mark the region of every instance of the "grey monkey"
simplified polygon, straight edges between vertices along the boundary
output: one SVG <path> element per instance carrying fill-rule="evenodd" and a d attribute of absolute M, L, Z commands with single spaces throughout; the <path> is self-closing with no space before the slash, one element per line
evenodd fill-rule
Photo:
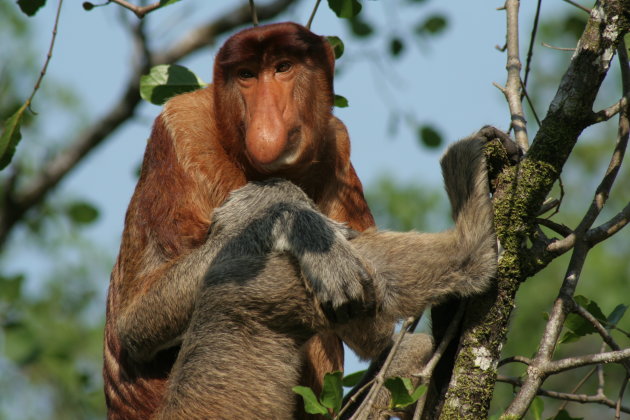
<path fill-rule="evenodd" d="M 207 272 L 201 284 L 189 285 L 184 311 L 180 302 L 168 302 L 161 316 L 173 319 L 170 335 L 183 343 L 170 376 L 165 401 L 156 417 L 162 419 L 210 418 L 215 419 L 291 419 L 297 400 L 290 388 L 298 384 L 301 363 L 300 348 L 314 334 L 328 331 L 336 333 L 362 358 L 373 359 L 391 345 L 394 323 L 400 319 L 419 314 L 426 306 L 438 304 L 448 296 L 464 296 L 485 291 L 495 272 L 497 255 L 485 161 L 482 148 L 488 137 L 482 132 L 451 145 L 441 161 L 447 193 L 451 202 L 455 228 L 441 233 L 401 233 L 372 230 L 359 234 L 323 216 L 299 188 L 284 179 L 251 183 L 233 192 L 225 204 L 214 212 L 208 245 L 192 257 L 177 276 L 185 276 L 202 265 Z M 138 357 L 149 356 L 149 349 L 159 348 L 156 338 L 165 339 L 153 320 L 137 320 L 121 320 L 119 331 L 125 345 Z M 334 311 L 322 304 L 321 295 L 334 302 L 335 295 L 346 292 L 338 287 L 340 275 L 354 275 L 363 285 L 363 303 Z M 431 353 L 432 343 L 428 336 L 417 335 L 413 352 L 414 363 L 404 359 L 400 366 L 423 364 Z M 175 278 L 173 287 L 183 287 Z"/>

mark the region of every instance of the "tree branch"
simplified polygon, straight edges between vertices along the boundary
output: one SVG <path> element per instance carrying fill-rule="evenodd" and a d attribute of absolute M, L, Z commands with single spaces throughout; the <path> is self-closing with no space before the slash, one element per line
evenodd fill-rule
<path fill-rule="evenodd" d="M 521 101 L 521 83 L 520 72 L 522 67 L 519 54 L 518 13 L 520 3 L 519 0 L 506 0 L 505 7 L 507 18 L 507 62 L 506 67 L 508 74 L 507 82 L 505 88 L 501 88 L 508 102 L 511 115 L 511 126 L 514 131 L 515 139 L 517 143 L 523 151 L 528 151 L 529 145 L 526 123 Z"/>
<path fill-rule="evenodd" d="M 574 357 L 570 357 L 550 362 L 545 365 L 544 372 L 548 375 L 563 372 L 567 370 L 600 363 L 610 363 L 627 361 L 630 357 L 630 348 L 621 350 L 594 354 Z"/>
<path fill-rule="evenodd" d="M 582 317 L 590 323 L 595 328 L 602 338 L 605 343 L 612 349 L 616 351 L 621 350 L 620 346 L 616 343 L 608 331 L 590 312 L 580 305 L 573 300 L 573 311 Z M 627 374 L 630 374 L 630 362 L 626 361 L 622 363 L 626 370 Z"/>
<path fill-rule="evenodd" d="M 410 325 L 414 323 L 414 318 L 409 318 L 403 322 L 400 333 L 398 335 L 382 367 L 374 379 L 374 382 L 370 390 L 364 400 L 352 416 L 350 420 L 367 420 L 374 405 L 377 397 L 383 386 L 386 378 L 385 376 L 391 365 L 403 339 Z"/>
<path fill-rule="evenodd" d="M 419 375 L 424 383 L 428 384 L 438 363 L 449 345 L 456 335 L 464 313 L 465 305 L 460 304 L 457 311 L 446 330 L 440 343 L 430 359 L 424 367 L 422 371 Z M 426 402 L 427 394 L 425 393 L 417 404 L 412 420 L 419 420 L 423 414 L 424 406 Z"/>
<path fill-rule="evenodd" d="M 107 0 L 109 1 L 118 4 L 118 5 L 131 11 L 140 19 L 141 19 L 147 14 L 161 7 L 161 1 L 158 1 L 149 5 L 143 6 L 138 6 L 128 2 L 125 0 Z"/>
<path fill-rule="evenodd" d="M 616 406 L 615 402 L 609 399 L 604 396 L 598 395 L 574 394 L 546 390 L 541 388 L 537 391 L 537 395 L 539 395 L 566 401 L 584 403 L 593 403 L 605 405 L 611 408 L 615 408 Z M 507 383 L 519 387 L 523 386 L 523 382 L 519 379 L 500 375 L 496 378 L 498 382 Z M 630 413 L 630 407 L 621 406 L 621 411 L 628 413 Z"/>

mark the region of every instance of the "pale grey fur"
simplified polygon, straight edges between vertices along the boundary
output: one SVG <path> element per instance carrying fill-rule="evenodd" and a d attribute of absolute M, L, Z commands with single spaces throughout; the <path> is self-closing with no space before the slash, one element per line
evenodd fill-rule
<path fill-rule="evenodd" d="M 189 320 L 181 349 L 171 375 L 165 403 L 157 417 L 163 419 L 211 418 L 216 419 L 290 419 L 298 400 L 291 390 L 298 382 L 301 365 L 300 347 L 317 332 L 334 331 L 363 358 L 375 358 L 392 343 L 393 326 L 397 320 L 419 314 L 426 306 L 438 303 L 450 295 L 466 296 L 486 289 L 496 269 L 496 255 L 491 206 L 481 138 L 474 136 L 457 143 L 449 149 L 442 160 L 443 171 L 456 222 L 455 229 L 439 233 L 403 233 L 368 231 L 357 236 L 348 243 L 344 238 L 354 236 L 348 229 L 320 214 L 304 194 L 288 181 L 274 180 L 264 183 L 252 183 L 232 193 L 229 200 L 214 214 L 213 226 L 204 251 L 191 258 L 191 267 L 196 264 L 208 270 L 191 307 L 187 297 L 185 314 L 166 314 L 175 317 L 187 316 Z M 327 304 L 341 292 L 351 299 L 363 299 L 365 304 L 347 309 L 348 320 L 327 316 Z M 402 359 L 391 372 L 424 363 L 430 352 L 431 342 L 427 337 L 418 337 L 412 360 Z M 341 276 L 355 276 L 349 291 L 339 290 L 344 281 Z M 373 290 L 364 283 L 371 278 Z"/>

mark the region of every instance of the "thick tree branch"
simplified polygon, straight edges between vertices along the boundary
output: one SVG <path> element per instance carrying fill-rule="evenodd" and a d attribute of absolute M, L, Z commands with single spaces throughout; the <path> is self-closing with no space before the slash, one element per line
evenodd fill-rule
<path fill-rule="evenodd" d="M 6 189 L 2 192 L 4 196 L 0 200 L 3 204 L 0 209 L 0 247 L 4 244 L 9 234 L 26 212 L 42 203 L 45 198 L 85 156 L 102 143 L 123 124 L 134 116 L 135 111 L 141 100 L 139 93 L 139 77 L 148 71 L 147 65 L 133 70 L 127 79 L 123 93 L 107 113 L 69 142 L 68 146 L 48 161 L 43 163 L 41 170 L 21 188 L 8 195 Z M 191 31 L 172 47 L 163 52 L 154 54 L 150 65 L 172 63 L 179 60 L 203 47 L 214 44 L 217 36 L 233 30 L 250 22 L 251 17 L 248 4 L 234 9 L 208 23 Z M 276 0 L 258 8 L 258 15 L 261 20 L 267 20 L 276 16 L 297 0 Z"/>

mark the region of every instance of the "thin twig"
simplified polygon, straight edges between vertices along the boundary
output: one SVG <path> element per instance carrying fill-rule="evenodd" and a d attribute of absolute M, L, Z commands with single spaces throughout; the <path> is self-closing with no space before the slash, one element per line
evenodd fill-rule
<path fill-rule="evenodd" d="M 549 219 L 541 218 L 537 218 L 535 222 L 550 229 L 566 238 L 574 232 L 570 228 L 563 224 L 557 223 Z"/>
<path fill-rule="evenodd" d="M 620 414 L 622 410 L 622 404 L 623 396 L 625 392 L 627 385 L 630 380 L 630 374 L 627 373 L 622 383 L 616 404 L 615 411 L 615 420 L 619 420 L 620 418 Z"/>
<path fill-rule="evenodd" d="M 526 87 L 524 83 L 525 82 L 521 82 L 522 92 L 522 96 L 524 96 L 530 108 L 538 126 L 542 125 L 541 124 L 541 120 L 539 118 L 534 106 L 533 102 L 528 94 Z"/>
<path fill-rule="evenodd" d="M 605 405 L 611 408 L 615 408 L 616 406 L 615 402 L 604 396 L 596 395 L 576 394 L 572 394 L 546 390 L 542 388 L 537 390 L 537 395 L 549 397 L 554 399 L 570 401 L 571 402 L 588 403 L 592 403 Z M 498 382 L 507 383 L 521 388 L 524 384 L 523 381 L 517 378 L 514 378 L 498 375 L 497 380 Z M 630 407 L 621 406 L 621 412 L 630 413 Z"/>
<path fill-rule="evenodd" d="M 556 208 L 556 209 L 560 207 L 561 201 L 555 198 L 548 197 L 543 203 L 541 207 L 538 211 L 537 216 L 540 216 L 545 213 L 554 208 Z"/>
<path fill-rule="evenodd" d="M 624 96 L 618 101 L 614 104 L 604 109 L 594 113 L 591 117 L 590 123 L 595 124 L 607 121 L 611 118 L 619 113 L 623 106 L 627 106 L 626 105 L 628 98 Z"/>
<path fill-rule="evenodd" d="M 517 355 L 500 360 L 497 366 L 498 367 L 500 367 L 510 363 L 521 363 L 528 366 L 532 363 L 532 359 L 523 356 Z"/>
<path fill-rule="evenodd" d="M 507 21 L 507 62 L 506 67 L 508 75 L 506 85 L 502 91 L 506 97 L 509 106 L 511 117 L 511 126 L 514 131 L 516 142 L 525 153 L 529 147 L 526 123 L 520 98 L 521 83 L 520 72 L 522 67 L 519 56 L 518 16 L 519 4 L 519 0 L 507 0 L 505 4 Z"/>
<path fill-rule="evenodd" d="M 353 420 L 362 420 L 368 418 L 371 409 L 375 403 L 378 394 L 382 388 L 386 378 L 385 377 L 405 335 L 409 326 L 414 322 L 414 318 L 410 317 L 403 322 L 401 330 L 393 344 L 391 349 L 379 372 L 374 379 L 374 383 L 364 400 L 351 418 Z"/>
<path fill-rule="evenodd" d="M 616 351 L 621 350 L 621 347 L 617 344 L 608 331 L 590 312 L 580 305 L 573 300 L 574 308 L 573 306 L 573 311 L 589 322 L 597 331 L 602 338 L 605 343 L 612 349 Z M 627 361 L 622 363 L 626 369 L 627 374 L 630 374 L 630 362 Z"/>
<path fill-rule="evenodd" d="M 524 76 L 523 81 L 523 94 L 524 92 L 526 95 L 525 88 L 527 85 L 528 78 L 530 71 L 530 67 L 533 54 L 533 48 L 537 32 L 540 13 L 542 0 L 538 0 L 534 20 L 534 22 L 530 38 L 530 42 L 528 51 L 527 56 Z M 538 122 L 538 118 L 536 117 L 536 118 Z M 540 125 L 540 122 L 537 123 Z"/>
<path fill-rule="evenodd" d="M 162 2 L 158 1 L 149 5 L 143 6 L 138 6 L 131 3 L 125 0 L 108 0 L 121 6 L 131 11 L 140 19 L 141 19 L 147 14 L 161 7 L 161 3 Z"/>
<path fill-rule="evenodd" d="M 250 10 L 251 8 L 252 22 L 254 27 L 258 26 L 259 24 L 255 5 L 254 0 L 249 0 Z"/>
<path fill-rule="evenodd" d="M 630 201 L 623 209 L 608 221 L 597 227 L 589 230 L 586 237 L 589 243 L 593 246 L 602 241 L 610 237 L 621 230 L 623 228 L 630 222 Z M 625 334 L 630 336 L 627 332 Z"/>
<path fill-rule="evenodd" d="M 306 25 L 306 29 L 310 29 L 315 16 L 319 6 L 321 0 L 316 0 L 316 2 L 310 16 Z"/>
<path fill-rule="evenodd" d="M 423 383 L 429 383 L 436 366 L 446 350 L 451 341 L 455 338 L 465 310 L 465 305 L 460 302 L 457 312 L 449 324 L 440 343 L 433 354 L 431 358 L 424 367 L 419 375 Z M 426 392 L 417 404 L 414 413 L 413 420 L 420 420 L 426 400 Z"/>
<path fill-rule="evenodd" d="M 53 27 L 51 40 L 46 59 L 39 76 L 34 86 L 33 90 L 31 94 L 25 103 L 27 108 L 34 112 L 31 108 L 32 101 L 36 93 L 40 87 L 42 81 L 46 73 L 49 64 L 51 60 L 54 47 L 58 30 L 58 26 L 63 0 L 59 0 L 57 8 Z"/>
<path fill-rule="evenodd" d="M 569 357 L 553 361 L 546 363 L 543 369 L 542 369 L 546 375 L 554 374 L 581 367 L 601 363 L 626 363 L 630 357 L 630 347 L 622 350 L 599 353 L 573 357 Z"/>
<path fill-rule="evenodd" d="M 574 2 L 575 1 L 569 0 L 562 0 L 584 11 L 589 14 L 591 13 L 591 9 Z"/>
<path fill-rule="evenodd" d="M 541 43 L 544 47 L 560 51 L 567 51 L 572 52 L 576 50 L 576 48 L 569 48 L 559 47 L 553 46 L 545 42 Z"/>
<path fill-rule="evenodd" d="M 355 392 L 354 391 L 352 395 L 347 402 L 338 413 L 335 418 L 341 419 L 343 414 L 357 401 L 359 396 L 361 395 L 373 385 L 375 380 L 374 377 L 368 381 L 360 388 Z"/>
<path fill-rule="evenodd" d="M 592 368 L 572 389 L 570 393 L 571 394 L 576 394 L 577 392 L 586 382 L 602 365 L 596 365 L 598 366 Z M 556 416 L 560 411 L 564 410 L 570 401 L 566 400 L 560 405 L 556 411 Z M 599 396 L 599 391 L 598 394 Z"/>
<path fill-rule="evenodd" d="M 595 368 L 597 372 L 598 383 L 597 388 L 597 395 L 601 396 L 605 395 L 604 391 L 605 387 L 605 382 L 604 365 L 602 364 L 598 364 Z M 605 349 L 605 343 L 602 343 L 602 345 L 600 348 L 600 352 L 603 352 Z"/>

